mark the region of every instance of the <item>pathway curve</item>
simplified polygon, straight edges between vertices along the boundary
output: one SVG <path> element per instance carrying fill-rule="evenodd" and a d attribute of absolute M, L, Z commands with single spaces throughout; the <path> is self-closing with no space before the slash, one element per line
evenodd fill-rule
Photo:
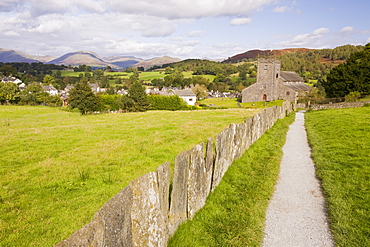
<path fill-rule="evenodd" d="M 325 210 L 325 200 L 322 194 L 320 186 L 315 174 L 315 170 L 313 162 L 310 157 L 311 151 L 307 141 L 306 132 L 304 125 L 304 112 L 297 112 L 295 122 L 291 125 L 287 134 L 287 139 L 283 149 L 284 154 L 281 164 L 279 177 L 274 194 L 269 204 L 266 217 L 265 235 L 263 247 L 295 247 L 334 246 L 327 221 Z"/>

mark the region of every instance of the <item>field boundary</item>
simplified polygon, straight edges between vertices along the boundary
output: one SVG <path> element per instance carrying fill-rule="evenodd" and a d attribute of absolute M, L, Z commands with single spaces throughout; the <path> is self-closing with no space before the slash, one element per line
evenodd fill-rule
<path fill-rule="evenodd" d="M 206 144 L 202 143 L 187 151 L 180 153 L 175 159 L 174 173 L 171 187 L 171 176 L 170 165 L 167 161 L 154 172 L 148 173 L 134 180 L 101 208 L 95 215 L 93 221 L 71 235 L 71 237 L 57 244 L 58 247 L 63 246 L 167 246 L 167 239 L 175 233 L 179 225 L 185 221 L 194 217 L 195 213 L 205 205 L 208 195 L 217 187 L 228 168 L 234 160 L 238 158 L 257 140 L 280 119 L 296 109 L 295 105 L 286 100 L 281 106 L 275 106 L 265 109 L 252 117 L 248 118 L 241 124 L 232 124 L 217 135 L 214 145 L 211 137 Z"/>

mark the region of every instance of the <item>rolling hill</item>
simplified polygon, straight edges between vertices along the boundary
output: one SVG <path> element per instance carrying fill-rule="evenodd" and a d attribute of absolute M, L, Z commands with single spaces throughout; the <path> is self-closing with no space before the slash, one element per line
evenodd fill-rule
<path fill-rule="evenodd" d="M 15 62 L 36 63 L 41 62 L 45 63 L 51 60 L 55 59 L 55 57 L 49 56 L 37 56 L 29 55 L 19 51 L 8 49 L 6 49 L 0 48 L 0 62 L 7 63 Z"/>
<path fill-rule="evenodd" d="M 69 65 L 76 66 L 84 64 L 93 67 L 105 67 L 109 66 L 116 69 L 121 68 L 118 66 L 110 63 L 105 61 L 105 60 L 98 55 L 92 52 L 86 51 L 76 51 L 78 52 L 74 52 L 68 53 L 56 59 L 52 60 L 48 62 L 49 64 L 64 65 Z"/>
<path fill-rule="evenodd" d="M 279 56 L 286 53 L 299 52 L 304 52 L 309 51 L 312 49 L 302 48 L 291 48 L 291 49 L 271 50 L 250 50 L 246 52 L 232 56 L 225 60 L 224 63 L 235 63 L 240 61 L 244 59 L 255 59 L 259 57 L 274 56 Z"/>
<path fill-rule="evenodd" d="M 22 63 L 22 62 L 29 63 L 39 63 L 39 62 L 51 64 L 71 66 L 86 65 L 97 68 L 110 66 L 111 68 L 118 69 L 123 69 L 129 67 L 143 67 L 148 68 L 156 65 L 160 66 L 164 64 L 176 62 L 181 61 L 180 59 L 166 56 L 147 60 L 142 59 L 131 56 L 119 56 L 101 57 L 97 54 L 93 52 L 87 51 L 81 51 L 71 52 L 61 56 L 57 58 L 50 56 L 35 56 L 24 53 L 16 50 L 4 49 L 0 48 L 0 62 L 7 63 L 17 62 Z"/>

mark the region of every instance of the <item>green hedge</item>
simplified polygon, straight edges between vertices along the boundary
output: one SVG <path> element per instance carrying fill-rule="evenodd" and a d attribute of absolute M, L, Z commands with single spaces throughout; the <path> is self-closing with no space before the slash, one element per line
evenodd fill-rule
<path fill-rule="evenodd" d="M 178 110 L 188 110 L 189 108 L 186 102 L 178 96 L 176 95 L 170 96 L 152 95 L 148 95 L 148 99 L 151 105 L 149 110 L 169 110 L 173 111 Z"/>
<path fill-rule="evenodd" d="M 117 101 L 118 98 L 122 96 L 118 95 L 100 95 L 100 97 L 101 107 L 103 111 L 109 110 L 114 111 L 119 110 L 119 107 Z"/>

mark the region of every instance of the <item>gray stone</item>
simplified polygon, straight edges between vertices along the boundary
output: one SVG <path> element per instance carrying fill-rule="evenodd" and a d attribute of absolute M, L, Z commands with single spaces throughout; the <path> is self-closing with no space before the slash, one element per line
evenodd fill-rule
<path fill-rule="evenodd" d="M 94 246 L 98 247 L 103 246 L 133 246 L 131 231 L 131 218 L 132 194 L 130 186 L 128 186 L 121 190 L 118 194 L 105 204 L 103 206 L 95 215 L 93 221 L 71 235 L 71 237 L 55 246 L 61 247 L 84 246 Z"/>
<path fill-rule="evenodd" d="M 231 124 L 229 128 L 225 129 L 216 136 L 216 155 L 215 160 L 213 177 L 212 186 L 212 192 L 217 187 L 228 168 L 231 164 L 235 156 L 234 144 L 235 128 L 235 124 Z"/>
<path fill-rule="evenodd" d="M 247 125 L 244 123 L 236 125 L 234 141 L 235 150 L 236 150 L 235 154 L 234 159 L 240 158 L 244 152 L 245 150 L 247 134 Z"/>
<path fill-rule="evenodd" d="M 133 193 L 132 208 L 131 213 L 133 246 L 167 246 L 167 227 L 165 224 L 165 220 L 161 210 L 160 197 L 159 189 L 156 172 L 150 172 L 130 182 L 130 186 Z"/>
<path fill-rule="evenodd" d="M 159 191 L 160 205 L 162 214 L 164 217 L 166 230 L 166 234 L 168 237 L 168 223 L 169 203 L 169 197 L 170 177 L 171 175 L 170 164 L 171 163 L 167 162 L 157 168 L 156 173 L 157 171 L 157 176 Z"/>
<path fill-rule="evenodd" d="M 190 162 L 189 166 L 188 187 L 187 186 L 188 193 L 188 218 L 192 219 L 197 211 L 202 208 L 205 204 L 207 196 L 207 171 L 205 166 L 204 153 L 204 144 L 202 143 L 190 150 Z"/>
<path fill-rule="evenodd" d="M 246 131 L 245 146 L 245 150 L 246 150 L 253 144 L 252 139 L 252 125 L 253 119 L 254 118 L 251 117 L 247 118 L 244 122 L 246 125 Z"/>
<path fill-rule="evenodd" d="M 168 226 L 169 234 L 172 235 L 174 234 L 180 224 L 186 220 L 187 220 L 187 188 L 188 182 L 189 164 L 189 160 L 190 156 L 188 150 L 179 154 L 175 159 L 174 175 L 172 185 L 171 199 L 169 216 L 168 221 Z"/>
<path fill-rule="evenodd" d="M 211 190 L 212 180 L 213 173 L 214 167 L 214 154 L 213 149 L 212 138 L 209 138 L 207 142 L 206 157 L 206 161 L 205 165 L 206 171 L 206 180 L 205 184 L 206 188 L 205 189 L 206 196 L 207 198 Z"/>

